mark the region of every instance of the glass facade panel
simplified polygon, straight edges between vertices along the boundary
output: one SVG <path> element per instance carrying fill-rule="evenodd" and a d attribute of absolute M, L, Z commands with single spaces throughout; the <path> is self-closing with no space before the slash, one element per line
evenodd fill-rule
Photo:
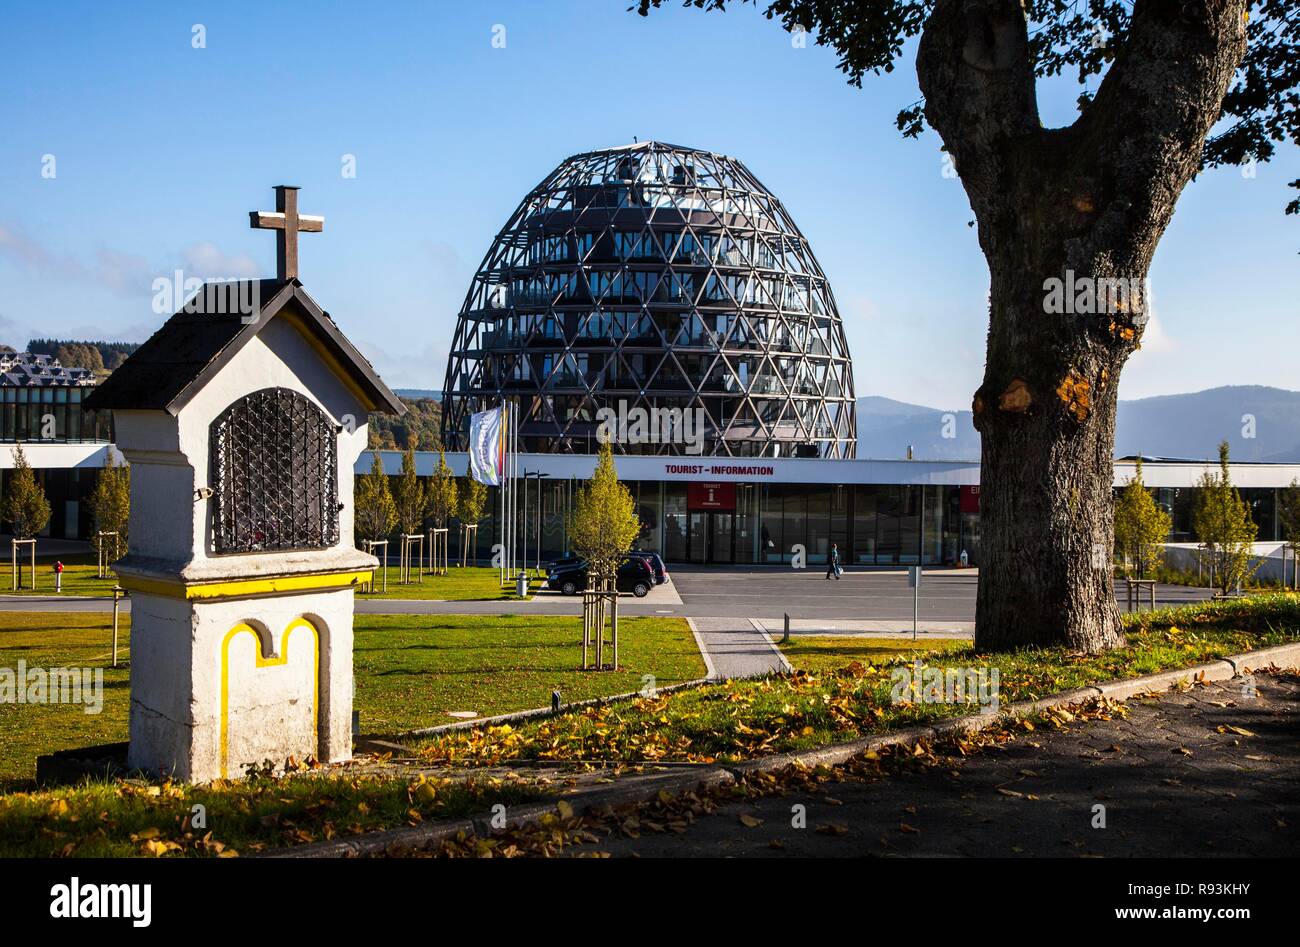
<path fill-rule="evenodd" d="M 685 484 L 673 483 L 665 483 L 663 493 L 663 545 L 665 558 L 674 561 L 689 561 L 687 509 L 686 488 Z"/>
<path fill-rule="evenodd" d="M 663 484 L 659 482 L 643 481 L 635 484 L 634 495 L 637 500 L 637 512 L 642 524 L 642 530 L 633 546 L 636 550 L 663 553 L 661 520 L 662 516 L 662 494 Z"/>
<path fill-rule="evenodd" d="M 845 561 L 864 564 L 875 564 L 877 547 L 877 516 L 878 488 L 872 485 L 859 485 L 854 488 L 854 505 L 853 528 L 854 533 L 852 558 L 845 556 Z"/>
<path fill-rule="evenodd" d="M 809 563 L 826 563 L 831 540 L 830 533 L 830 517 L 831 493 L 834 488 L 822 486 L 818 486 L 808 493 L 806 500 L 806 546 Z"/>

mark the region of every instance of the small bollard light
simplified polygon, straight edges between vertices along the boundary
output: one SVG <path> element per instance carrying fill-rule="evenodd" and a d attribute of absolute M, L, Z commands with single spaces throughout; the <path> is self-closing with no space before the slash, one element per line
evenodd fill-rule
<path fill-rule="evenodd" d="M 561 705 L 561 694 L 559 690 L 554 690 L 551 695 L 551 706 L 552 712 L 559 712 Z"/>

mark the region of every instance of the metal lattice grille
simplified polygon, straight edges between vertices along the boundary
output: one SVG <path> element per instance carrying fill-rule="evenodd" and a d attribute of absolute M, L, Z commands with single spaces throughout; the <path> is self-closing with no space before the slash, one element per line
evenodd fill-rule
<path fill-rule="evenodd" d="M 339 538 L 337 491 L 337 430 L 324 413 L 302 394 L 283 388 L 270 388 L 252 393 L 229 407 L 211 425 L 212 476 L 215 498 L 213 541 L 217 553 L 325 548 L 335 545 Z"/>

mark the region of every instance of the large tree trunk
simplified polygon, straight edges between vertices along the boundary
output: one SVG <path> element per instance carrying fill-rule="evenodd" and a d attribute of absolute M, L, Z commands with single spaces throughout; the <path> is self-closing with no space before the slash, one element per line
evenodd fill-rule
<path fill-rule="evenodd" d="M 1113 448 L 1118 382 L 1123 365 L 1138 344 L 1149 313 L 1145 281 L 1154 252 L 1184 185 L 1199 168 L 1203 143 L 1245 47 L 1244 0 L 1137 0 L 1127 36 L 1094 101 L 1070 128 L 1045 130 L 1038 118 L 1024 13 L 1018 0 L 938 0 L 924 30 L 917 60 L 927 119 L 942 137 L 969 196 L 990 271 L 990 326 L 985 378 L 973 401 L 974 422 L 982 437 L 980 576 L 975 643 L 982 649 L 1061 644 L 1092 653 L 1123 642 L 1111 580 Z M 1123 280 L 1123 291 L 1098 301 L 1096 280 Z M 1089 297 L 1077 298 L 1071 286 L 1093 290 Z M 1061 293 L 1049 296 L 1049 281 L 1059 281 Z"/>

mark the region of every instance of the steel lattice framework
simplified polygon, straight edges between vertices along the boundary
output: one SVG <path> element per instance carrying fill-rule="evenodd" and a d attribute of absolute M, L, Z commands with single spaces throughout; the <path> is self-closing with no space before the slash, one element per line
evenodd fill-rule
<path fill-rule="evenodd" d="M 541 452 L 594 453 L 600 408 L 703 410 L 705 455 L 854 457 L 855 408 L 851 361 L 831 289 L 807 242 L 783 206 L 741 162 L 729 157 L 654 141 L 571 156 L 526 196 L 494 240 L 469 288 L 456 328 L 444 388 L 442 438 L 449 450 L 466 449 L 470 414 L 508 399 L 518 405 L 523 449 Z M 616 453 L 683 454 L 683 442 L 647 442 L 615 442 Z"/>

